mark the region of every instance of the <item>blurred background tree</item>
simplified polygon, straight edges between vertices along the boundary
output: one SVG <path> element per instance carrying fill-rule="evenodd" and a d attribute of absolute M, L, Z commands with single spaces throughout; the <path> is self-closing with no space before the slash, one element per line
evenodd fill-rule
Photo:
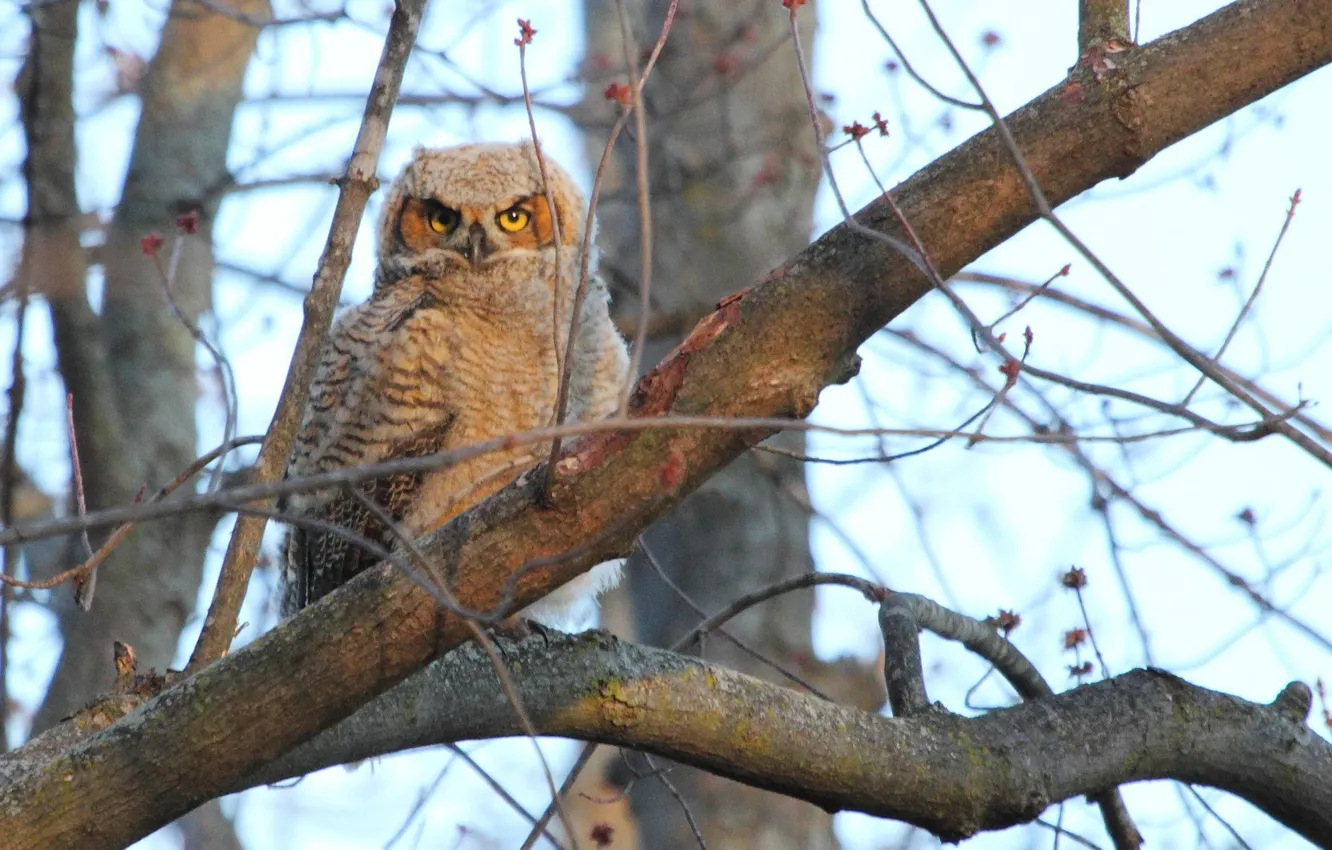
<path fill-rule="evenodd" d="M 87 510 L 124 504 L 172 479 L 203 450 L 266 426 L 321 239 L 378 48 L 387 13 L 377 5 L 180 0 L 167 7 L 54 0 L 1 12 L 13 126 L 0 144 L 3 250 L 15 270 L 6 297 L 9 402 L 3 521 L 79 510 L 67 434 L 73 433 Z M 1320 567 L 1328 543 L 1318 465 L 1286 443 L 1229 444 L 1204 433 L 1139 442 L 1130 437 L 1178 425 L 1168 411 L 1057 382 L 1006 384 L 947 302 L 929 299 L 866 345 L 861 378 L 825 395 L 815 421 L 838 426 L 949 429 L 996 400 L 979 424 L 989 433 L 1041 438 L 1067 430 L 1108 439 L 969 448 L 957 440 L 915 460 L 831 468 L 799 459 L 875 460 L 923 446 L 921 438 L 845 440 L 788 433 L 740 459 L 648 532 L 605 616 L 615 630 L 654 645 L 670 645 L 700 617 L 748 591 L 819 567 L 863 574 L 980 616 L 1011 607 L 1025 618 L 1017 637 L 1056 683 L 1066 666 L 1091 679 L 1148 662 L 1264 702 L 1288 679 L 1325 676 L 1330 651 L 1313 615 L 1330 601 Z M 643 127 L 629 120 L 604 171 L 600 240 L 621 326 L 631 338 L 647 315 L 644 366 L 654 364 L 722 297 L 749 284 L 841 219 L 821 163 L 782 3 L 682 4 L 644 96 Z M 1332 221 L 1332 181 L 1318 151 L 1328 132 L 1323 71 L 1180 145 L 1119 186 L 1101 187 L 1061 211 L 1104 260 L 1143 294 L 1165 323 L 1288 405 L 1328 393 L 1328 323 L 1318 305 L 1319 233 Z M 431 6 L 380 170 L 390 180 L 412 145 L 527 136 L 511 18 L 530 18 L 538 32 L 529 63 L 538 128 L 551 154 L 590 175 L 623 105 L 606 91 L 646 61 L 670 4 L 662 0 L 454 4 Z M 189 650 L 217 568 L 207 552 L 230 520 L 191 515 L 139 528 L 101 569 L 86 613 L 67 591 L 4 590 L 0 644 L 9 744 L 52 724 L 110 685 L 112 640 L 132 641 L 143 667 L 165 668 Z M 810 3 L 798 17 L 825 130 L 839 187 L 852 210 L 989 123 L 951 98 L 975 98 L 922 11 L 874 5 L 905 58 L 876 30 L 879 20 L 854 4 Z M 460 845 L 507 846 L 526 829 L 497 798 L 456 805 L 486 792 L 439 752 L 202 807 L 153 846 L 241 847 L 227 809 L 247 847 L 361 845 L 391 837 L 405 821 L 458 832 Z M 1191 374 L 1056 233 L 1037 225 L 957 277 L 955 287 L 990 322 L 1054 279 L 1024 311 L 993 326 L 1014 339 L 1033 328 L 1032 362 L 1076 379 L 1168 400 L 1194 399 Z M 822 810 L 687 769 L 607 756 L 568 802 L 592 823 L 607 819 L 619 789 L 646 848 L 690 846 L 695 823 L 711 847 L 912 846 L 926 837 Z M 881 703 L 871 609 L 806 589 L 753 609 L 702 648 L 709 659 L 873 710 Z M 1000 10 L 965 0 L 939 0 L 934 10 L 1003 112 L 1057 83 L 1078 60 L 1112 72 L 1118 43 L 1083 51 L 1069 3 Z M 1162 835 L 1225 836 L 1236 823 L 1252 843 L 1276 847 L 1276 828 L 1238 803 L 1180 788 L 1129 799 L 1166 823 Z M 933 695 L 956 711 L 1010 702 L 978 661 L 926 645 Z M 526 751 L 486 744 L 472 753 L 531 810 L 544 804 Z M 73 539 L 7 550 L 4 571 L 39 580 L 82 560 L 85 541 Z M 1131 17 L 1139 42 L 1189 23 L 1222 3 L 1148 4 Z M 383 821 L 354 831 L 325 807 L 354 795 L 383 807 Z M 274 622 L 268 573 L 251 589 L 242 641 Z M 642 184 L 651 189 L 651 309 L 642 311 Z M 362 240 L 344 294 L 349 302 L 368 294 L 371 246 Z M 1292 192 L 1306 195 L 1270 275 L 1264 266 Z M 1204 388 L 1195 407 L 1218 420 L 1245 421 L 1229 397 Z M 1085 599 L 1061 592 L 1057 576 L 1076 562 L 1091 576 Z M 1329 431 L 1307 410 L 1292 421 L 1326 446 Z M 1038 832 L 976 839 L 976 847 L 1029 843 Z M 1094 816 L 1069 809 L 1063 826 L 1094 833 Z M 438 789 L 413 811 L 402 789 Z M 219 471 L 243 476 L 244 450 Z"/>

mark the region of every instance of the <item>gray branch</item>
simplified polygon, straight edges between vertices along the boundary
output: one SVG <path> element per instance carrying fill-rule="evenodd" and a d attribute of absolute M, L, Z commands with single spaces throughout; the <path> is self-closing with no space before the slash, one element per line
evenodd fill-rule
<path fill-rule="evenodd" d="M 1313 841 L 1324 841 L 1332 832 L 1332 745 L 1312 732 L 1305 722 L 1311 704 L 1309 688 L 1293 683 L 1269 706 L 1198 687 L 1162 671 L 1142 670 L 972 719 L 934 712 L 896 720 L 837 705 L 695 659 L 593 633 L 559 638 L 537 635 L 518 643 L 500 643 L 518 693 L 538 732 L 648 751 L 834 810 L 853 810 L 912 823 L 948 841 L 1029 821 L 1050 805 L 1128 782 L 1167 778 L 1229 790 Z M 289 778 L 328 766 L 424 746 L 521 734 L 492 665 L 482 651 L 470 644 L 441 658 L 339 723 L 250 776 L 232 791 Z"/>

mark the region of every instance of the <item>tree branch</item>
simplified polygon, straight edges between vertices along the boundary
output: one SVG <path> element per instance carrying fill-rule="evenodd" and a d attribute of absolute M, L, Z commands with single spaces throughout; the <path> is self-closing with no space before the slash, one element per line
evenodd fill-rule
<path fill-rule="evenodd" d="M 1095 48 L 1103 48 L 1109 44 L 1114 43 L 1120 46 L 1126 46 L 1130 39 L 1129 16 L 1129 0 L 1079 0 L 1078 54 L 1082 57 Z"/>
<path fill-rule="evenodd" d="M 21 770 L 0 794 L 0 809 L 13 847 L 61 846 L 74 840 L 85 848 L 120 847 L 204 800 L 226 792 L 266 763 L 344 717 L 471 635 L 462 619 L 438 610 L 431 595 L 383 565 L 371 570 L 249 646 L 210 665 L 119 721 L 49 761 Z M 1098 86 L 1084 81 L 1081 100 L 1052 89 L 1008 118 L 1008 124 L 1051 202 L 1059 203 L 1109 177 L 1123 176 L 1166 146 L 1332 60 L 1332 7 L 1323 0 L 1246 0 L 1143 48 L 1125 52 L 1119 69 Z M 804 416 L 825 384 L 848 375 L 858 345 L 931 288 L 914 266 L 882 245 L 839 227 L 756 286 L 720 305 L 671 356 L 640 382 L 630 411 L 635 415 Z M 656 429 L 594 435 L 571 445 L 553 468 L 548 502 L 540 500 L 542 472 L 533 473 L 422 541 L 424 552 L 438 559 L 463 604 L 483 610 L 506 598 L 515 611 L 606 558 L 625 552 L 643 527 L 768 431 Z M 951 274 L 1037 217 L 1020 174 L 993 130 L 977 136 L 898 187 L 895 198 L 943 276 Z M 1264 805 L 1291 828 L 1315 834 L 1332 807 L 1310 798 L 1327 785 L 1306 760 L 1313 748 L 1290 729 L 1278 736 L 1250 706 L 1238 705 L 1231 719 L 1253 736 L 1232 736 L 1222 764 L 1198 748 L 1202 769 L 1181 764 L 1195 742 L 1166 737 L 1132 769 L 1230 788 Z M 979 718 L 964 740 L 984 770 L 999 765 L 981 731 L 1037 730 L 1040 735 L 1015 739 L 1039 751 L 1044 736 L 1087 757 L 1085 762 L 1058 748 L 1045 786 L 1016 786 L 1014 793 L 1034 792 L 1021 811 L 995 811 L 956 801 L 978 826 L 1028 816 L 1041 801 L 1125 780 L 1094 769 L 1093 750 L 1118 737 L 1131 712 L 1154 705 L 1204 718 L 1229 717 L 1223 705 L 1192 698 L 1177 684 L 1157 685 L 1095 717 L 1100 726 L 1061 730 L 1042 702 Z M 699 763 L 787 791 L 764 773 L 782 767 L 777 747 L 727 748 L 701 725 L 670 755 Z M 665 687 L 622 691 L 626 723 L 654 714 L 681 724 L 690 716 Z M 1253 780 L 1257 754 L 1233 749 L 1257 740 L 1284 765 L 1292 781 Z M 801 784 L 814 782 L 808 771 L 824 771 L 830 784 L 855 767 L 817 750 L 808 754 Z M 898 234 L 894 213 L 879 201 L 857 215 L 861 224 Z M 915 773 L 863 788 L 914 787 L 925 780 Z M 927 811 L 896 813 L 965 834 Z M 1086 687 L 1059 699 L 1089 700 L 1114 683 Z M 803 707 L 783 691 L 780 706 L 795 724 Z M 841 708 L 856 731 L 881 720 Z M 1202 718 L 1202 730 L 1229 728 Z M 840 798 L 814 795 L 831 806 Z"/>
<path fill-rule="evenodd" d="M 280 479 L 284 471 L 307 403 L 310 388 L 341 294 L 343 279 L 351 259 L 353 243 L 369 196 L 378 188 L 377 165 L 409 55 L 414 45 L 426 0 L 404 0 L 395 5 L 375 79 L 367 100 L 361 127 L 340 185 L 340 192 L 327 242 L 310 292 L 304 300 L 305 317 L 278 405 L 253 470 L 253 480 L 261 483 Z M 267 518 L 261 514 L 238 517 L 220 572 L 217 587 L 187 669 L 192 672 L 222 656 L 230 646 L 245 593 L 255 566 Z"/>
<path fill-rule="evenodd" d="M 1031 820 L 1049 805 L 1135 780 L 1174 778 L 1227 790 L 1243 797 L 1311 839 L 1332 834 L 1332 746 L 1304 725 L 1311 699 L 1307 687 L 1293 684 L 1270 706 L 1200 688 L 1163 672 L 1143 670 L 972 719 L 937 713 L 895 720 L 840 706 L 692 658 L 617 640 L 603 632 L 551 639 L 541 636 L 502 646 L 521 699 L 539 733 L 596 741 L 652 752 L 837 810 L 851 809 L 911 823 L 949 841 Z M 233 787 L 232 792 L 297 776 L 320 768 L 422 746 L 524 734 L 507 709 L 506 695 L 484 651 L 470 645 L 448 654 L 340 723 Z"/>

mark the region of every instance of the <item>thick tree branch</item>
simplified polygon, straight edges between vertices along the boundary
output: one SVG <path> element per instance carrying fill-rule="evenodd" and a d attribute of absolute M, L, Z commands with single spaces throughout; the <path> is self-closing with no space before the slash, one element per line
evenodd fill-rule
<path fill-rule="evenodd" d="M 892 719 L 855 710 L 746 676 L 721 666 L 592 632 L 571 636 L 537 635 L 501 646 L 519 696 L 539 732 L 645 750 L 837 810 L 855 810 L 906 821 L 950 841 L 1028 821 L 1049 805 L 1126 782 L 1170 778 L 1216 787 L 1242 797 L 1311 839 L 1332 831 L 1332 746 L 1306 727 L 1311 694 L 1305 685 L 1290 685 L 1268 706 L 1201 688 L 1161 671 L 1143 670 L 971 719 L 936 711 L 916 718 Z M 280 781 L 326 767 L 424 746 L 526 734 L 517 726 L 505 691 L 484 651 L 471 644 L 449 653 L 340 722 L 233 785 L 228 793 Z M 0 760 L 0 778 L 9 777 L 70 741 L 55 735 Z M 143 701 L 141 696 L 110 696 L 80 716 L 81 722 L 102 725 Z"/>
<path fill-rule="evenodd" d="M 1309 689 L 1292 685 L 1270 706 L 1199 688 L 1166 673 L 1143 670 L 977 718 L 935 714 L 896 720 L 851 709 L 746 676 L 721 666 L 618 640 L 602 632 L 552 640 L 541 636 L 502 646 L 521 699 L 539 732 L 654 752 L 836 810 L 853 809 L 914 824 L 948 841 L 1031 820 L 1049 805 L 1119 784 L 1149 779 L 1174 778 L 1225 789 L 1253 803 L 1311 839 L 1332 834 L 1332 746 L 1306 727 Z M 522 735 L 485 652 L 471 645 L 446 655 L 351 716 L 234 787 L 233 791 L 294 777 L 328 766 L 418 747 L 464 740 Z"/>
<path fill-rule="evenodd" d="M 438 611 L 434 599 L 403 575 L 374 568 L 246 648 L 213 664 L 53 760 L 21 772 L 0 794 L 9 839 L 15 848 L 78 845 L 89 848 L 121 846 L 209 797 L 223 793 L 268 762 L 337 721 L 471 635 L 460 618 Z M 1057 87 L 1009 117 L 1009 125 L 1052 203 L 1059 203 L 1107 178 L 1128 174 L 1156 151 L 1332 60 L 1332 7 L 1323 0 L 1251 0 L 1234 4 L 1180 32 L 1122 55 L 1121 67 L 1098 81 L 1085 73 L 1077 99 Z M 633 415 L 803 416 L 827 382 L 846 376 L 856 346 L 930 289 L 910 262 L 840 227 L 741 296 L 727 301 L 637 387 Z M 472 608 L 487 608 L 505 599 L 516 609 L 610 556 L 623 552 L 647 523 L 768 432 L 666 429 L 594 436 L 571 445 L 555 466 L 547 503 L 540 500 L 541 473 L 532 474 L 422 542 L 453 580 L 457 596 Z M 941 273 L 947 276 L 1035 219 L 1036 213 L 1019 174 L 994 133 L 987 131 L 939 160 L 898 188 L 895 197 Z M 1319 812 L 1301 807 L 1319 778 L 1286 748 L 1295 737 L 1266 737 L 1264 745 L 1288 756 L 1293 785 L 1252 788 L 1248 756 L 1214 766 L 1219 775 L 1180 774 L 1187 781 L 1214 781 L 1263 801 L 1280 820 L 1302 831 L 1320 829 Z M 1138 708 L 1128 702 L 1102 718 L 1096 737 L 1056 730 L 1043 702 L 973 721 L 1002 725 L 1007 717 L 1032 718 L 1039 732 L 1087 754 Z M 724 749 L 700 727 L 683 749 L 708 742 L 721 749 L 674 754 L 678 759 L 725 759 L 731 774 L 755 780 L 779 766 L 771 748 Z M 646 695 L 673 712 L 669 689 L 625 692 L 629 719 L 652 710 L 640 700 Z M 898 234 L 893 212 L 878 202 L 859 213 L 860 223 Z M 805 762 L 806 770 L 849 771 L 815 752 Z M 1103 788 L 1121 779 L 1084 768 L 1083 783 Z M 1059 749 L 1050 783 L 1079 766 Z M 507 577 L 526 564 L 536 565 L 517 578 L 507 596 Z M 850 714 L 849 723 L 878 723 L 872 716 Z M 1167 690 L 1161 705 L 1183 698 Z M 1189 742 L 1162 741 L 1164 751 Z"/>

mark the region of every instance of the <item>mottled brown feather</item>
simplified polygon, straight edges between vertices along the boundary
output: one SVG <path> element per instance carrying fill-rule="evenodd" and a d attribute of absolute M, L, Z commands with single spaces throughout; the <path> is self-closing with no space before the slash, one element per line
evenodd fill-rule
<path fill-rule="evenodd" d="M 583 201 L 569 176 L 547 159 L 555 209 L 548 204 L 531 145 L 478 144 L 439 150 L 420 149 L 389 191 L 379 231 L 379 263 L 371 298 L 339 316 L 321 359 L 287 473 L 289 478 L 403 457 L 422 456 L 551 425 L 571 317 L 579 254 L 584 238 Z M 528 443 L 473 457 L 420 474 L 394 476 L 366 483 L 361 490 L 414 536 L 437 527 L 504 486 L 548 451 L 548 444 Z M 608 316 L 605 286 L 594 274 L 583 306 L 569 397 L 570 422 L 604 417 L 613 411 L 627 373 L 628 351 Z M 324 596 L 377 560 L 339 534 L 296 526 L 287 539 L 283 610 L 288 614 Z M 388 531 L 353 493 L 333 491 L 294 495 L 283 507 L 291 513 L 339 526 L 392 549 Z M 583 602 L 619 574 L 605 564 L 528 610 L 539 619 Z M 530 214 L 525 226 L 511 232 L 500 226 L 500 216 L 516 205 Z M 448 227 L 431 228 L 430 215 L 445 208 Z M 554 218 L 558 217 L 562 247 L 554 249 Z"/>

